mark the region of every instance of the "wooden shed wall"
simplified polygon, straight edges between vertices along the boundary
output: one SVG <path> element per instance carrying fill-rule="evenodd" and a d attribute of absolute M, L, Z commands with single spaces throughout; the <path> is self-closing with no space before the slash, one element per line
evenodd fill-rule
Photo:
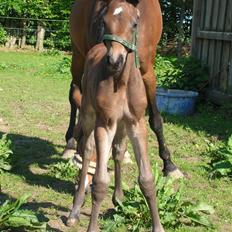
<path fill-rule="evenodd" d="M 192 33 L 192 55 L 200 59 L 203 63 L 207 64 L 209 68 L 210 80 L 210 92 L 209 96 L 215 101 L 219 103 L 223 103 L 226 100 L 232 101 L 232 0 L 194 0 L 193 30 Z"/>

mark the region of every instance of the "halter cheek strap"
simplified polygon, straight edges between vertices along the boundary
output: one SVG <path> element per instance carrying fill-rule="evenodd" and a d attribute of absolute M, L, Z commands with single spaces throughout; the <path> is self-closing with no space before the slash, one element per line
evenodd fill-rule
<path fill-rule="evenodd" d="M 130 52 L 134 52 L 135 54 L 135 64 L 137 68 L 140 68 L 140 64 L 138 55 L 137 42 L 138 38 L 137 31 L 135 31 L 134 34 L 133 38 L 133 42 L 129 42 L 116 35 L 109 34 L 105 34 L 103 37 L 103 42 L 106 41 L 113 41 L 117 42 L 121 44 L 128 49 L 129 49 Z"/>

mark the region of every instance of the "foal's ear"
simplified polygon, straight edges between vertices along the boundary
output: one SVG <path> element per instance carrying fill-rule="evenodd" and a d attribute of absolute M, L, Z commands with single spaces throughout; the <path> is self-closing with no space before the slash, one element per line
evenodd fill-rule
<path fill-rule="evenodd" d="M 125 0 L 130 3 L 136 7 L 137 5 L 140 1 L 138 0 Z"/>

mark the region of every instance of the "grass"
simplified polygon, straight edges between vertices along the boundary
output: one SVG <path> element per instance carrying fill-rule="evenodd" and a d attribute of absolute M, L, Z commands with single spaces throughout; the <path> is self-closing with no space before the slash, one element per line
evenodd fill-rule
<path fill-rule="evenodd" d="M 50 165 L 62 161 L 61 154 L 65 144 L 64 136 L 69 118 L 69 112 L 68 93 L 71 76 L 67 72 L 63 72 L 59 69 L 63 64 L 64 55 L 52 56 L 29 52 L 21 53 L 0 51 L 0 134 L 7 133 L 12 142 L 12 147 L 14 159 L 12 164 L 13 168 L 11 172 L 6 172 L 1 175 L 1 183 L 0 204 L 6 199 L 15 199 L 26 193 L 31 194 L 29 200 L 25 207 L 43 214 L 49 221 L 50 231 L 63 231 L 68 232 L 77 231 L 86 231 L 89 217 L 91 202 L 89 195 L 81 216 L 81 222 L 74 228 L 67 228 L 63 223 L 71 207 L 74 188 L 74 181 L 57 178 L 49 174 Z M 231 181 L 227 179 L 215 179 L 209 180 L 206 165 L 211 160 L 210 145 L 218 146 L 225 144 L 232 132 L 232 126 L 231 119 L 225 115 L 223 111 L 208 104 L 198 107 L 197 113 L 193 117 L 164 116 L 165 123 L 164 127 L 166 139 L 173 156 L 173 160 L 187 176 L 184 188 L 184 195 L 187 200 L 205 202 L 215 207 L 215 213 L 211 218 L 215 226 L 214 231 L 225 232 L 232 232 L 232 208 Z M 131 187 L 137 176 L 137 170 L 134 163 L 123 170 L 123 180 Z M 159 160 L 160 168 L 161 164 L 158 154 L 157 143 L 150 131 L 149 138 L 149 152 L 152 162 Z M 102 206 L 102 213 L 106 214 L 108 209 L 113 207 L 111 201 L 113 179 L 107 197 Z M 213 231 L 209 228 L 185 226 L 174 230 L 178 232 Z M 175 231 L 169 229 L 168 232 Z"/>

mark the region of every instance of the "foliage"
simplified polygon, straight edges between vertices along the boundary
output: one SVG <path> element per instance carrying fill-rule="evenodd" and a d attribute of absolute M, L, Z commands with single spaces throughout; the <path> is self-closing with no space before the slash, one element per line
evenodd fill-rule
<path fill-rule="evenodd" d="M 19 229 L 19 228 L 24 231 L 25 229 L 30 230 L 35 230 L 46 231 L 46 223 L 40 222 L 39 218 L 38 217 L 33 211 L 20 209 L 23 204 L 25 203 L 29 196 L 28 195 L 24 195 L 19 199 L 14 202 L 10 202 L 9 200 L 5 201 L 1 207 L 0 208 L 0 228 L 1 230 L 6 229 Z"/>
<path fill-rule="evenodd" d="M 158 86 L 169 89 L 174 89 L 193 90 L 203 92 L 206 88 L 208 84 L 208 72 L 207 67 L 202 65 L 198 60 L 192 57 L 174 58 L 176 57 L 162 57 L 158 55 L 156 59 L 156 63 L 155 66 L 157 73 L 158 82 Z"/>
<path fill-rule="evenodd" d="M 77 169 L 72 160 L 70 159 L 69 161 L 65 161 L 59 162 L 50 166 L 49 174 L 54 177 L 66 180 L 70 180 L 73 181 L 77 175 Z"/>
<path fill-rule="evenodd" d="M 7 136 L 5 135 L 4 134 L 0 140 L 0 175 L 3 171 L 7 171 L 11 170 L 12 167 L 10 163 L 11 161 L 11 157 L 9 156 L 13 153 L 11 149 L 10 150 L 11 142 L 11 141 L 7 139 Z"/>
<path fill-rule="evenodd" d="M 7 34 L 3 27 L 2 27 L 0 23 L 0 45 L 5 44 L 7 40 Z"/>
<path fill-rule="evenodd" d="M 158 165 L 156 164 L 154 168 L 154 173 L 156 181 L 156 187 L 158 202 L 158 206 L 159 214 L 161 218 L 161 222 L 165 228 L 175 228 L 180 226 L 184 223 L 194 225 L 200 225 L 208 227 L 213 227 L 206 215 L 214 213 L 214 209 L 210 206 L 202 202 L 194 203 L 187 201 L 183 198 L 183 189 L 184 185 L 182 181 L 179 188 L 175 191 L 174 186 L 174 179 L 167 179 L 159 175 L 158 171 Z M 116 207 L 116 211 L 112 218 L 102 222 L 104 232 L 105 231 L 115 231 L 124 225 L 127 227 L 127 231 L 132 231 L 134 232 L 141 231 L 141 228 L 146 229 L 150 229 L 151 224 L 151 220 L 150 213 L 147 203 L 137 184 L 131 189 L 127 189 L 125 192 L 125 199 L 123 203 L 118 200 L 118 206 Z"/>
<path fill-rule="evenodd" d="M 210 164 L 210 176 L 213 177 L 232 177 L 232 135 L 231 135 L 226 145 L 220 147 L 212 152 L 211 151 L 211 155 L 213 156 L 213 158 Z"/>

